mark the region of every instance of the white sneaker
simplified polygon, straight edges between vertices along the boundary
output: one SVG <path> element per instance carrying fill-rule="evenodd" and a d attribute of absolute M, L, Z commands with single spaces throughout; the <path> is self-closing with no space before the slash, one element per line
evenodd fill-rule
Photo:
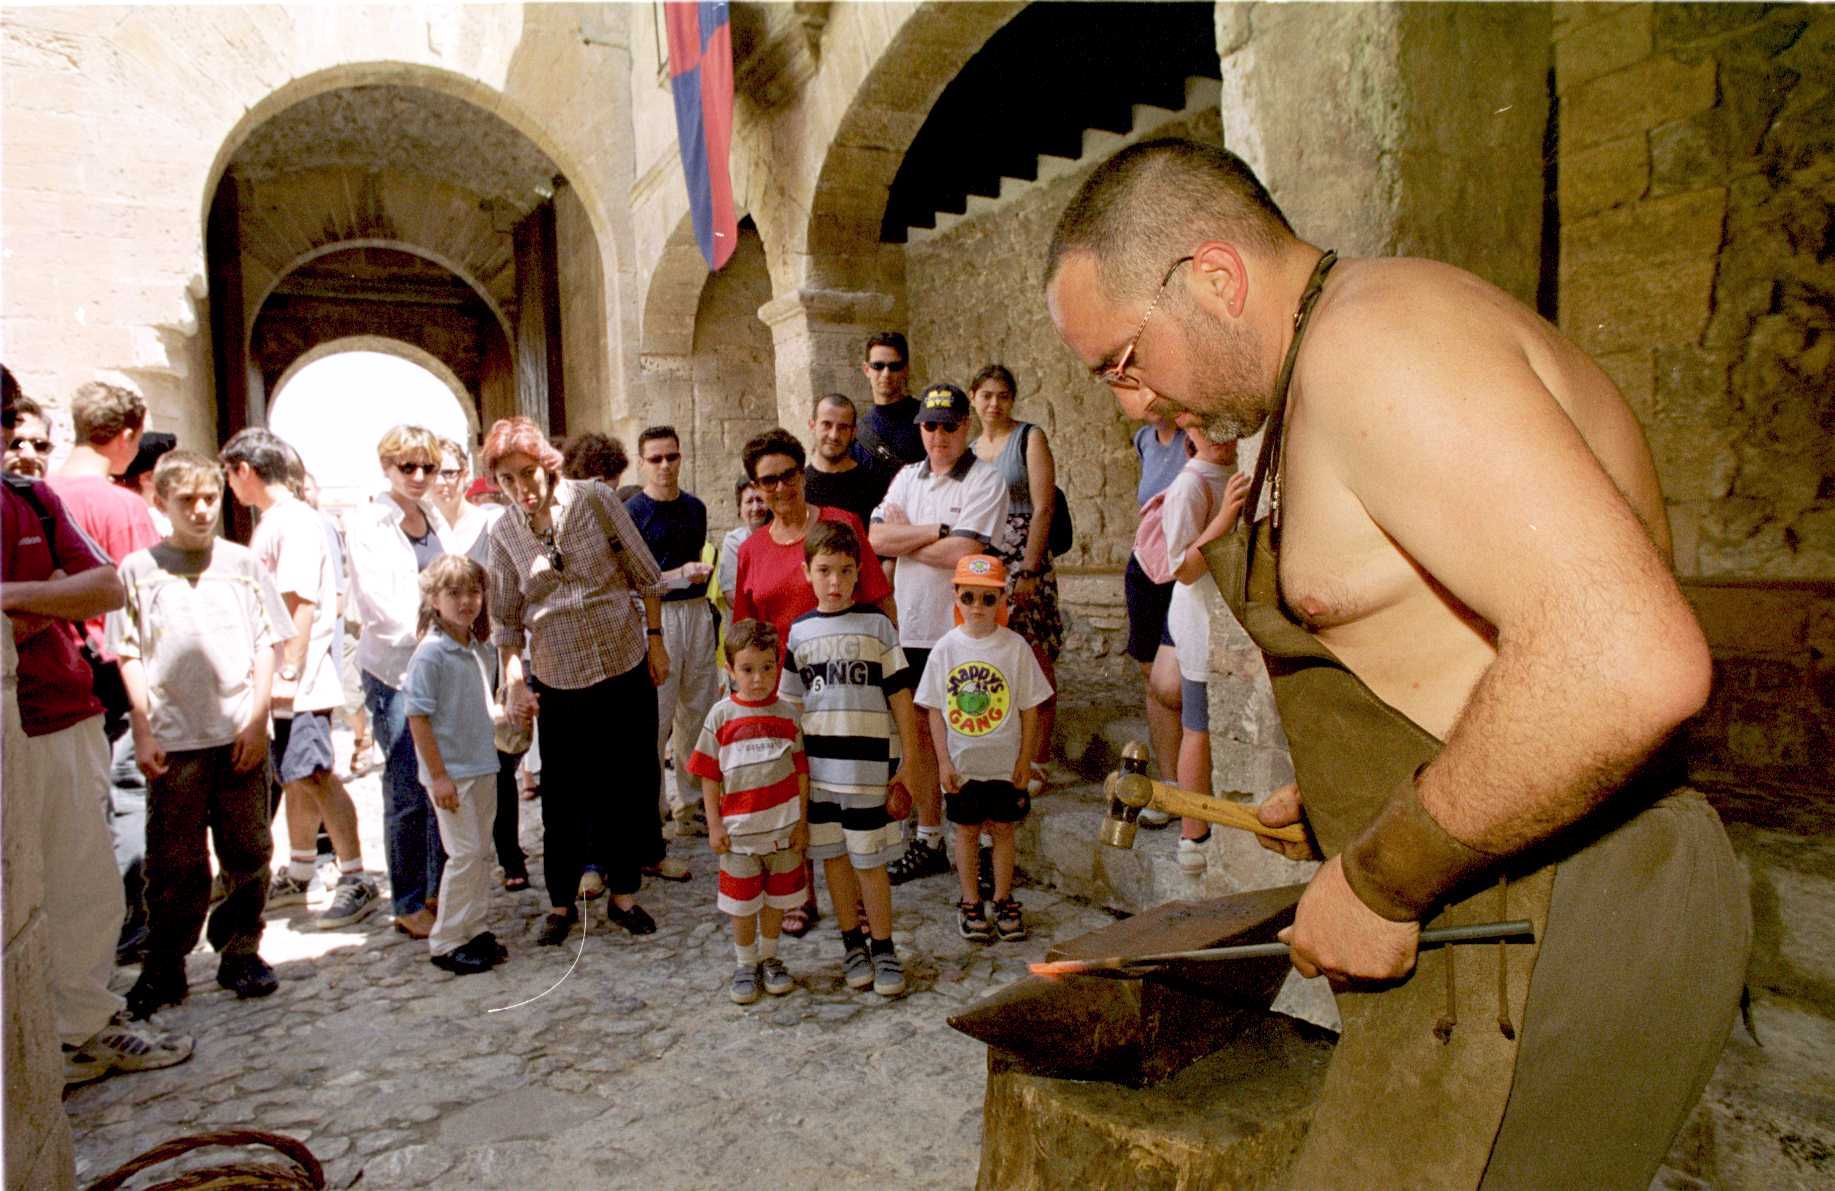
<path fill-rule="evenodd" d="M 1177 848 L 1177 861 L 1182 871 L 1189 875 L 1202 875 L 1208 867 L 1207 848 L 1210 838 L 1208 834 L 1201 839 L 1180 838 Z"/>
<path fill-rule="evenodd" d="M 192 1056 L 194 1042 L 190 1036 L 164 1032 L 128 1021 L 119 1013 L 103 1029 L 79 1047 L 63 1046 L 65 1087 L 86 1083 L 115 1071 L 132 1072 L 159 1069 L 182 1063 Z"/>
<path fill-rule="evenodd" d="M 1137 820 L 1139 826 L 1156 830 L 1167 826 L 1171 821 L 1172 817 L 1167 813 L 1156 808 L 1148 807 L 1140 811 Z"/>

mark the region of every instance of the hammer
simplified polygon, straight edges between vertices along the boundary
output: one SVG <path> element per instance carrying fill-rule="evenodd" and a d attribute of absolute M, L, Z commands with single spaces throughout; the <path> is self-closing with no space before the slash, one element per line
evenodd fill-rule
<path fill-rule="evenodd" d="M 1147 770 L 1149 753 L 1144 743 L 1131 741 L 1123 747 L 1121 767 L 1104 781 L 1109 803 L 1099 838 L 1104 845 L 1129 849 L 1134 842 L 1139 812 L 1150 806 L 1174 816 L 1189 817 L 1287 842 L 1304 843 L 1305 828 L 1297 824 L 1273 829 L 1261 823 L 1252 808 L 1225 798 L 1209 797 L 1170 786 L 1149 777 Z"/>

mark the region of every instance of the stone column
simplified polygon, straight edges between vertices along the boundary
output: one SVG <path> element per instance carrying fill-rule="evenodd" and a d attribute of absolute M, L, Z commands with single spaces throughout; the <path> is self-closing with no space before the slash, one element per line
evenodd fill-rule
<path fill-rule="evenodd" d="M 865 339 L 874 332 L 892 325 L 900 303 L 891 295 L 879 292 L 806 288 L 775 298 L 759 308 L 758 315 L 771 329 L 774 343 L 779 424 L 800 435 L 816 394 L 837 390 L 858 398 L 863 385 L 859 369 Z"/>
<path fill-rule="evenodd" d="M 0 839 L 3 843 L 4 917 L 4 1073 L 4 1164 L 6 1188 L 62 1188 L 74 1187 L 74 1160 L 69 1123 L 62 1106 L 62 1065 L 47 979 L 51 942 L 43 905 L 45 877 L 42 860 L 33 842 L 38 837 L 44 792 L 49 783 L 25 770 L 15 684 L 16 657 L 9 619 L 0 616 L 0 638 L 4 651 L 4 673 L 0 680 L 0 714 L 4 714 L 4 798 L 0 798 Z"/>

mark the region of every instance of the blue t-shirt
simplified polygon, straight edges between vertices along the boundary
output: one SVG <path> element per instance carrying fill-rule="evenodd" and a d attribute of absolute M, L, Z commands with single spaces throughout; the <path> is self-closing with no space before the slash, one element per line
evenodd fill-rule
<path fill-rule="evenodd" d="M 888 405 L 869 405 L 861 418 L 856 440 L 879 460 L 883 470 L 895 472 L 901 467 L 924 459 L 926 455 L 920 432 L 914 420 L 919 410 L 919 403 L 916 397 L 908 396 Z"/>
<path fill-rule="evenodd" d="M 707 536 L 707 514 L 704 504 L 691 493 L 682 490 L 674 500 L 659 502 L 640 490 L 626 501 L 626 508 L 652 554 L 659 570 L 671 570 L 702 559 Z M 672 588 L 662 596 L 665 602 L 705 598 L 707 584 L 703 582 L 683 588 Z"/>
<path fill-rule="evenodd" d="M 406 715 L 428 717 L 448 776 L 456 780 L 496 774 L 499 766 L 489 702 L 495 685 L 495 658 L 481 641 L 463 646 L 435 626 L 421 639 L 409 663 L 404 687 Z M 423 786 L 430 781 L 429 771 L 417 752 L 417 772 Z"/>
<path fill-rule="evenodd" d="M 1183 468 L 1190 457 L 1187 447 L 1187 437 L 1183 429 L 1179 429 L 1169 443 L 1162 445 L 1159 441 L 1154 427 L 1145 424 L 1134 433 L 1133 443 L 1141 462 L 1141 473 L 1137 496 L 1138 504 L 1143 506 L 1153 497 L 1167 489 Z"/>

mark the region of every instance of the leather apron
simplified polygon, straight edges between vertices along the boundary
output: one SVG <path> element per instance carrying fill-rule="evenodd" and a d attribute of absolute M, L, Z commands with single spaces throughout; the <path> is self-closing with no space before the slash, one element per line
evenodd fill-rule
<path fill-rule="evenodd" d="M 1490 882 L 1440 910 L 1428 927 L 1527 917 L 1535 925 L 1535 944 L 1451 947 L 1421 953 L 1413 976 L 1390 988 L 1337 995 L 1344 1026 L 1291 1179 L 1293 1187 L 1645 1187 L 1712 1071 L 1737 1007 L 1750 928 L 1744 883 L 1717 817 L 1700 795 L 1677 788 L 1672 767 L 1649 766 L 1579 829 L 1506 863 Z M 1204 551 L 1219 589 L 1266 661 L 1310 827 L 1326 857 L 1337 854 L 1367 825 L 1394 790 L 1437 756 L 1443 742 L 1380 699 L 1284 608 L 1279 589 L 1280 457 L 1287 391 L 1309 317 L 1337 256 L 1328 251 L 1316 266 L 1298 309 L 1242 525 Z M 1270 516 L 1250 522 L 1265 483 L 1272 483 Z"/>

